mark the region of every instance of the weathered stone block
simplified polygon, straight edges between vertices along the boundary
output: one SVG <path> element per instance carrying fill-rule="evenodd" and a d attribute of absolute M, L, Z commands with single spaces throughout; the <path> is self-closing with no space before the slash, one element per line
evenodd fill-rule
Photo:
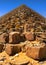
<path fill-rule="evenodd" d="M 32 46 L 28 46 L 26 53 L 26 55 L 33 58 L 34 59 L 42 60 L 42 59 L 46 58 L 46 45 L 44 44 L 42 44 L 38 45 L 40 44 L 36 45 L 31 47 Z"/>
<path fill-rule="evenodd" d="M 9 35 L 9 43 L 11 43 L 16 44 L 20 42 L 20 33 L 18 32 L 11 32 Z"/>
<path fill-rule="evenodd" d="M 27 40 L 32 41 L 34 40 L 34 34 L 29 32 L 30 33 L 26 32 L 28 33 L 25 33 L 25 36 Z"/>
<path fill-rule="evenodd" d="M 0 37 L 0 42 L 5 42 L 4 38 L 4 34 L 1 34 Z"/>
<path fill-rule="evenodd" d="M 4 33 L 0 35 L 0 42 L 4 43 L 8 43 L 9 41 L 9 37 L 7 33 Z"/>
<path fill-rule="evenodd" d="M 8 55 L 13 55 L 21 51 L 21 46 L 18 44 L 6 44 L 6 46 L 5 50 Z"/>

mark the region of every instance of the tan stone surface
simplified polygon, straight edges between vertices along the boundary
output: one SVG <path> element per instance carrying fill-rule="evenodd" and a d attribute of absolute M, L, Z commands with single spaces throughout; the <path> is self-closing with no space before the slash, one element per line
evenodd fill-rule
<path fill-rule="evenodd" d="M 16 63 L 20 63 L 21 64 L 21 63 L 26 61 L 26 62 L 30 62 L 31 65 L 46 65 L 46 60 L 45 61 L 42 61 L 42 63 L 39 63 L 39 61 L 38 60 L 35 60 L 27 56 L 26 56 L 26 53 L 22 53 L 22 52 L 18 53 L 18 55 L 15 54 L 14 56 L 10 56 L 4 51 L 4 52 L 0 53 L 0 60 L 1 58 L 5 58 L 5 60 L 4 61 L 0 61 L 0 64 L 2 64 L 2 65 L 9 65 L 12 64 L 12 65 L 16 65 Z M 40 62 L 41 62 L 41 61 Z"/>
<path fill-rule="evenodd" d="M 20 36 L 19 32 L 11 32 L 9 35 L 9 43 L 11 43 L 16 44 L 20 42 Z"/>
<path fill-rule="evenodd" d="M 21 50 L 21 46 L 18 44 L 19 45 L 15 44 L 16 45 L 12 44 L 6 44 L 6 46 L 5 50 L 8 55 L 13 55 L 20 52 Z"/>
<path fill-rule="evenodd" d="M 4 47 L 4 46 L 5 45 L 0 43 L 0 52 L 2 52 Z"/>
<path fill-rule="evenodd" d="M 31 44 L 29 44 L 29 46 L 27 48 L 26 55 L 35 59 L 41 60 L 42 59 L 46 58 L 46 45 L 44 44 L 34 44 L 32 47 Z"/>
<path fill-rule="evenodd" d="M 7 33 L 4 33 L 0 35 L 0 42 L 3 43 L 8 43 L 9 41 L 9 37 Z"/>
<path fill-rule="evenodd" d="M 34 34 L 30 32 L 26 32 L 28 33 L 25 33 L 25 36 L 27 40 L 32 41 L 34 40 Z"/>
<path fill-rule="evenodd" d="M 31 58 L 27 57 L 25 53 L 20 52 L 19 54 L 18 52 L 18 56 L 14 55 L 15 56 L 11 56 L 7 55 L 7 53 L 5 51 L 0 54 L 0 58 L 5 56 L 6 59 L 2 62 L 2 65 L 6 65 L 6 64 L 10 63 L 14 65 L 15 63 L 15 65 L 20 63 L 20 65 L 26 63 L 31 62 L 29 63 L 36 65 L 34 64 L 38 65 L 38 61 L 36 61 Z M 0 60 L 0 62 L 1 62 L 1 61 Z"/>
<path fill-rule="evenodd" d="M 35 33 L 36 38 L 38 34 L 39 36 L 39 33 L 43 34 L 41 32 L 45 33 L 44 32 L 46 33 L 46 24 L 45 18 L 31 9 L 24 5 L 21 6 L 20 7 L 15 9 L 7 14 L 1 17 L 0 18 L 0 43 L 2 43 L 9 43 L 5 45 L 5 44 L 4 45 L 4 47 L 5 51 L 1 53 L 0 54 L 0 65 L 2 64 L 3 65 L 12 65 L 21 64 L 19 65 L 23 64 L 22 65 L 29 62 L 29 65 L 46 65 L 46 62 L 43 62 L 43 60 L 41 64 L 40 62 L 42 61 L 33 60 L 36 59 L 46 58 L 46 46 L 44 47 L 43 45 L 42 47 L 38 45 L 41 44 L 38 42 L 42 42 L 46 43 L 46 34 L 44 36 L 44 34 L 39 37 L 41 38 L 37 38 L 35 42 L 34 38 L 34 34 L 32 33 Z M 25 36 L 26 38 L 27 39 L 23 38 L 24 37 L 19 35 L 22 33 L 23 34 L 24 33 L 26 32 Z M 1 52 L 3 47 L 1 44 L 0 47 Z M 3 34 L 5 33 L 9 33 L 9 37 L 8 38 L 7 34 Z M 24 44 L 18 44 L 21 42 L 22 43 L 23 41 Z M 15 54 L 14 56 L 10 56 L 8 55 L 13 55 L 11 54 Z M 28 42 L 25 42 L 25 39 L 27 41 L 28 39 Z M 19 32 L 20 33 L 15 33 L 15 32 Z M 13 44 L 8 44 L 11 43 Z M 24 50 L 24 53 L 22 53 L 23 52 Z M 25 52 L 26 50 L 26 54 Z M 28 56 L 29 54 L 29 58 Z M 46 61 L 45 59 L 44 61 Z M 30 33 L 27 33 L 28 32 Z M 16 44 L 18 45 L 15 45 Z M 28 45 L 25 45 L 26 44 Z M 20 51 L 21 49 L 21 52 Z M 17 53 L 18 52 L 20 53 Z"/>
<path fill-rule="evenodd" d="M 5 33 L 4 33 L 0 35 L 0 42 L 2 42 L 4 43 L 5 41 L 4 37 Z M 2 40 L 3 40 L 4 41 L 2 41 Z"/>
<path fill-rule="evenodd" d="M 45 31 L 46 29 L 46 25 L 45 18 L 31 9 L 24 5 L 21 6 L 15 9 L 9 13 L 5 15 L 0 18 L 0 25 L 1 23 L 0 28 L 0 32 L 7 32 L 16 31 L 23 32 L 24 31 L 24 25 L 27 24 L 27 25 L 25 30 L 28 31 L 32 31 L 30 30 L 34 29 L 36 33 L 38 30 L 38 32 Z M 6 21 L 7 21 L 7 22 L 6 23 Z"/>

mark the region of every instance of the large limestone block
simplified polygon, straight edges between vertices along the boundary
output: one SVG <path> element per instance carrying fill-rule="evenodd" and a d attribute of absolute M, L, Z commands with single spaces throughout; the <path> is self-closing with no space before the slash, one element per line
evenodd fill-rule
<path fill-rule="evenodd" d="M 9 37 L 7 33 L 4 33 L 0 35 L 0 42 L 4 43 L 8 43 L 9 41 Z"/>
<path fill-rule="evenodd" d="M 8 55 L 13 55 L 21 51 L 21 46 L 18 44 L 6 44 L 6 46 L 5 50 Z"/>
<path fill-rule="evenodd" d="M 28 46 L 26 51 L 26 55 L 33 58 L 34 59 L 42 60 L 42 59 L 46 58 L 46 44 L 42 43 L 40 44 L 36 44 L 33 46 L 28 45 L 30 46 Z"/>
<path fill-rule="evenodd" d="M 34 34 L 30 32 L 26 32 L 28 33 L 25 33 L 25 36 L 27 40 L 32 41 L 34 40 Z"/>
<path fill-rule="evenodd" d="M 9 43 L 11 43 L 16 44 L 20 42 L 20 33 L 18 32 L 13 32 L 9 33 Z"/>
<path fill-rule="evenodd" d="M 4 37 L 5 33 L 4 33 L 0 35 L 0 42 L 4 43 L 5 41 Z"/>

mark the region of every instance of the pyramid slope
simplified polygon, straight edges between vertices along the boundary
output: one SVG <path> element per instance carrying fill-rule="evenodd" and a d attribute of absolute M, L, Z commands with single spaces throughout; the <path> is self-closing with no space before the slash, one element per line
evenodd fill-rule
<path fill-rule="evenodd" d="M 38 25 L 42 23 L 45 24 L 45 18 L 37 13 L 35 12 L 31 9 L 24 5 L 21 6 L 8 13 L 0 18 L 0 25 L 1 23 L 0 27 L 0 31 L 4 31 L 2 32 L 10 31 L 8 32 L 13 31 L 17 31 L 15 30 L 19 31 L 18 30 L 20 31 L 22 28 L 22 31 L 25 23 L 27 24 L 31 24 L 27 26 L 34 27 L 38 28 L 37 27 L 37 25 L 31 26 L 35 23 L 40 23 Z M 43 26 L 43 25 L 42 24 L 42 26 Z"/>
<path fill-rule="evenodd" d="M 1 17 L 1 18 L 6 17 L 11 14 L 12 15 L 15 13 L 19 11 L 19 10 L 23 10 L 24 9 L 25 10 L 24 13 L 26 10 L 26 9 L 30 12 L 31 12 L 36 15 L 37 15 L 42 18 L 45 18 L 43 16 L 36 12 L 31 9 L 25 5 L 22 5 L 17 8 L 13 10 Z M 12 14 L 12 13 L 13 13 L 13 14 Z"/>

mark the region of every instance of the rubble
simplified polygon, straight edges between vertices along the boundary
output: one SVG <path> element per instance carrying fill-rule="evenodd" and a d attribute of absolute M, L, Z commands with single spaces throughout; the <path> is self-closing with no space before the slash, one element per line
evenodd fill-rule
<path fill-rule="evenodd" d="M 46 33 L 40 33 L 42 34 L 38 34 L 36 37 L 37 42 L 38 41 L 41 41 L 46 43 Z"/>
<path fill-rule="evenodd" d="M 20 62 L 18 58 L 18 62 L 14 63 L 17 65 L 28 65 L 29 63 L 29 61 L 24 59 L 23 61 L 21 60 Z"/>
<path fill-rule="evenodd" d="M 3 43 L 8 43 L 9 41 L 9 37 L 8 33 L 4 33 L 0 35 L 0 42 Z M 3 40 L 3 41 L 2 42 L 2 40 Z"/>
<path fill-rule="evenodd" d="M 0 65 L 46 65 L 46 23 L 45 18 L 31 9 L 24 5 L 20 6 L 20 7 L 15 9 L 7 14 L 1 17 L 0 18 Z"/>
<path fill-rule="evenodd" d="M 3 61 L 7 59 L 5 57 L 1 57 L 0 60 L 0 62 L 5 62 Z"/>

